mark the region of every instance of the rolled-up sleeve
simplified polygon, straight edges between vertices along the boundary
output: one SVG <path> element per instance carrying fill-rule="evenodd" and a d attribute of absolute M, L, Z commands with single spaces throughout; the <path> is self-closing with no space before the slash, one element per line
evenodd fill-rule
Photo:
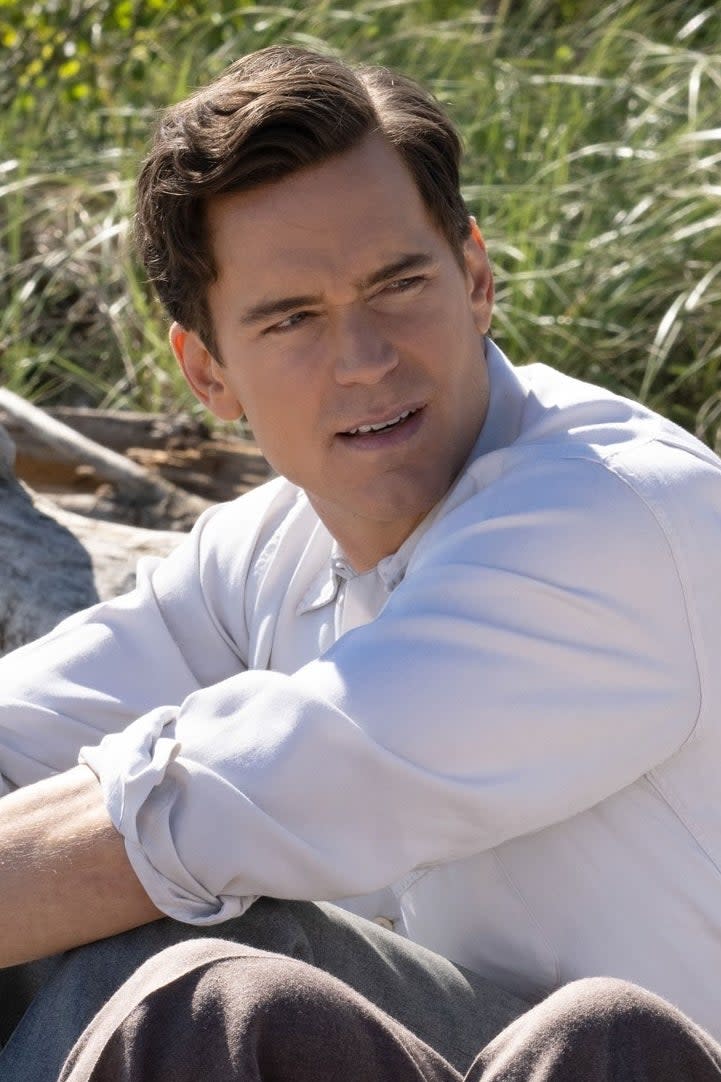
<path fill-rule="evenodd" d="M 344 635 L 326 654 L 290 675 L 264 671 L 247 671 L 190 693 L 180 706 L 154 710 L 82 754 L 101 780 L 112 819 L 125 838 L 131 862 L 156 905 L 181 920 L 207 924 L 240 913 L 257 894 L 326 900 L 367 893 L 397 880 L 414 868 L 467 856 L 569 817 L 631 783 L 677 750 L 693 730 L 699 707 L 699 684 L 683 589 L 671 547 L 652 510 L 624 480 L 593 460 L 546 461 L 540 460 L 474 495 L 434 524 L 417 548 L 404 579 L 374 622 Z"/>

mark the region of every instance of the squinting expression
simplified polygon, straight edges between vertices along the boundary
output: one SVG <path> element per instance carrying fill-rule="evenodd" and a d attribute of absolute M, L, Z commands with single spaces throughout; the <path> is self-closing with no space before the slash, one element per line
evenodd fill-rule
<path fill-rule="evenodd" d="M 485 250 L 476 232 L 466 241 L 462 268 L 444 237 L 432 223 L 401 157 L 377 134 L 350 151 L 254 191 L 217 197 L 207 209 L 218 274 L 208 296 L 221 362 L 210 356 L 195 335 L 175 326 L 171 334 L 175 352 L 195 393 L 219 416 L 227 420 L 245 413 L 261 449 L 275 469 L 305 490 L 313 506 L 357 570 L 365 570 L 396 549 L 448 489 L 466 460 L 485 417 L 488 393 L 482 336 L 490 325 L 493 286 Z"/>

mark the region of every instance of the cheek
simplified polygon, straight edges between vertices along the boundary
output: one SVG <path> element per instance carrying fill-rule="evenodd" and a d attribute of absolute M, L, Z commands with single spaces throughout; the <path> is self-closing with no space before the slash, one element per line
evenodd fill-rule
<path fill-rule="evenodd" d="M 292 458 L 303 452 L 310 443 L 309 437 L 318 427 L 317 420 L 312 416 L 306 396 L 298 389 L 297 393 L 284 382 L 274 381 L 264 388 L 262 393 L 252 394 L 246 403 L 246 416 L 254 436 L 264 454 L 277 470 L 279 462 L 271 460 Z"/>
<path fill-rule="evenodd" d="M 431 342 L 443 344 L 445 352 L 452 351 L 472 333 L 476 332 L 473 312 L 464 297 L 455 292 L 443 291 L 435 294 L 416 306 L 409 316 L 407 331 L 418 343 Z"/>

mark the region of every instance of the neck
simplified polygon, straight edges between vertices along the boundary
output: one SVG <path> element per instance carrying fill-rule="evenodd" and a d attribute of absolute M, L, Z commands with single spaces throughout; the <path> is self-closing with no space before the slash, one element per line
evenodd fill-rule
<path fill-rule="evenodd" d="M 308 493 L 309 499 L 317 514 L 339 546 L 345 559 L 357 573 L 362 574 L 374 568 L 382 559 L 395 553 L 425 517 L 424 513 L 402 522 L 395 521 L 388 523 L 368 522 L 359 516 L 352 522 L 342 524 L 334 520 L 334 516 L 328 515 L 323 507 L 319 507 L 314 498 Z"/>

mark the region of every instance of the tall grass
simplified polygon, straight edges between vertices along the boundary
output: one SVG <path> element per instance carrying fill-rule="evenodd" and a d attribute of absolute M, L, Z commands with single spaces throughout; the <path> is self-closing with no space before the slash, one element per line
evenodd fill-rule
<path fill-rule="evenodd" d="M 343 9 L 326 2 L 273 4 L 99 0 L 29 4 L 0 1 L 0 39 L 6 48 L 0 67 L 0 360 L 5 382 L 45 403 L 55 400 L 170 410 L 189 405 L 169 358 L 163 318 L 127 248 L 133 180 L 156 110 L 211 77 L 241 53 L 281 40 L 299 42 L 402 68 L 429 83 L 461 126 L 467 147 L 463 191 L 488 240 L 499 287 L 494 333 L 516 361 L 542 360 L 642 399 L 718 445 L 721 439 L 721 15 L 714 1 L 611 0 L 600 8 L 586 0 L 500 0 L 480 6 L 453 0 L 347 0 Z"/>

